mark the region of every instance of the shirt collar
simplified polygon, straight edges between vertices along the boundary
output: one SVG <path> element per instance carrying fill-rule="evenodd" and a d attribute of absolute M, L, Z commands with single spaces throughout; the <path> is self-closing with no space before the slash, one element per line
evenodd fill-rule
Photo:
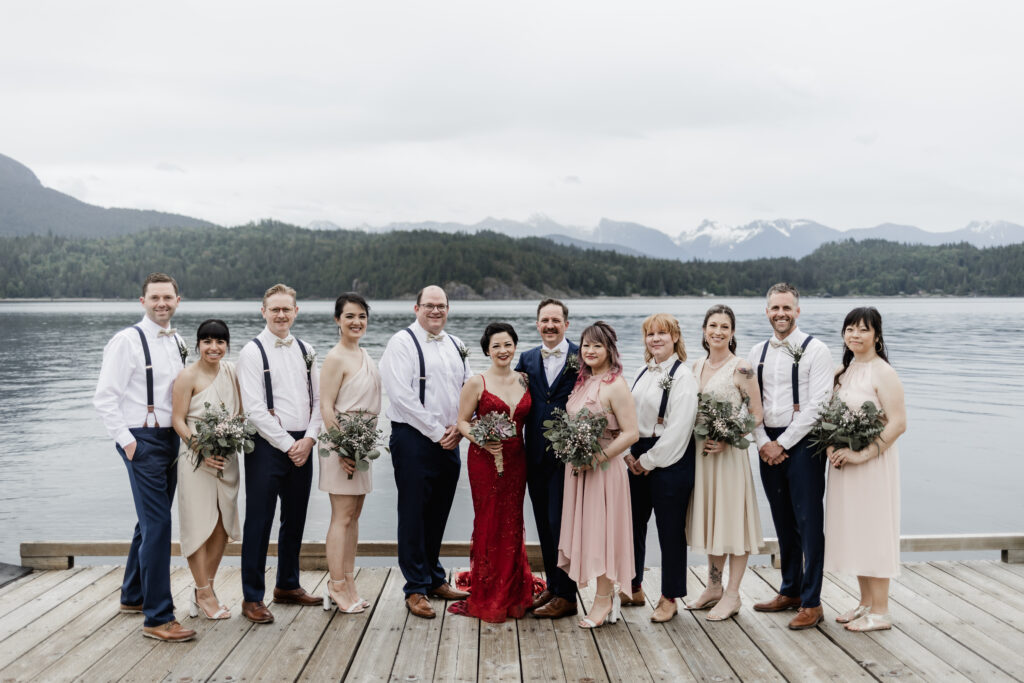
<path fill-rule="evenodd" d="M 654 363 L 652 358 L 651 362 L 648 363 L 648 366 L 651 371 L 660 371 L 667 372 L 671 369 L 673 362 L 679 358 L 674 352 L 664 361 L 660 363 Z"/>

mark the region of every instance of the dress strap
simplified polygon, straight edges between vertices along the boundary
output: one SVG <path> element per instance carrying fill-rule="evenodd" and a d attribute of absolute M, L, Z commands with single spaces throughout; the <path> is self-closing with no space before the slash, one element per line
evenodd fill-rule
<path fill-rule="evenodd" d="M 481 379 L 483 383 L 483 390 L 486 391 L 487 391 L 486 382 L 485 376 L 481 372 Z"/>

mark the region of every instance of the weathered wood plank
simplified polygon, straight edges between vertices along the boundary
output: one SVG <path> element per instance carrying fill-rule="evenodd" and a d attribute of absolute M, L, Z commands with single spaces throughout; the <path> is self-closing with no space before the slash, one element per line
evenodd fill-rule
<path fill-rule="evenodd" d="M 893 589 L 898 587 L 898 582 L 892 582 L 890 592 L 889 610 L 894 623 L 894 630 L 902 631 L 926 648 L 936 657 L 945 662 L 969 680 L 986 681 L 1009 681 L 1014 679 L 959 640 L 959 636 L 952 636 L 932 623 L 930 617 L 935 610 L 925 609 L 923 614 L 903 604 L 901 600 L 895 597 Z M 851 596 L 851 603 L 859 597 L 859 589 L 855 579 L 844 575 L 827 573 L 825 578 L 844 590 Z M 904 590 L 902 597 L 909 600 L 912 607 L 916 607 L 916 603 L 927 601 Z"/>
<path fill-rule="evenodd" d="M 870 674 L 853 661 L 818 628 L 796 631 L 788 630 L 788 622 L 794 617 L 794 612 L 770 613 L 758 613 L 753 611 L 753 604 L 773 597 L 777 592 L 753 572 L 746 572 L 740 588 L 743 605 L 737 621 L 750 638 L 775 665 L 783 676 L 791 681 L 854 680 L 873 680 Z M 693 569 L 702 582 L 706 581 L 706 567 Z"/>
<path fill-rule="evenodd" d="M 39 576 L 31 581 L 17 584 L 11 590 L 0 595 L 0 619 L 10 612 L 17 609 L 61 583 L 68 580 L 82 569 L 71 569 L 73 570 L 49 571 L 39 572 Z"/>
<path fill-rule="evenodd" d="M 358 571 L 356 578 L 359 595 L 372 604 L 367 610 L 358 614 L 342 614 L 334 607 L 328 614 L 330 621 L 309 657 L 305 667 L 298 680 L 309 681 L 339 680 L 344 677 L 360 644 L 372 616 L 380 603 L 380 595 L 390 570 L 386 568 L 363 568 Z"/>
<path fill-rule="evenodd" d="M 964 561 L 957 564 L 994 580 L 1003 585 L 1002 591 L 1024 596 L 1024 576 L 1009 569 L 1007 565 L 1001 563 L 984 561 Z"/>
<path fill-rule="evenodd" d="M 541 621 L 549 623 L 553 629 L 561 658 L 561 666 L 567 681 L 584 681 L 607 682 L 609 678 L 592 631 L 578 628 L 578 621 L 582 614 L 583 607 L 582 602 L 578 600 L 580 616 L 570 616 L 555 620 L 542 619 Z M 553 662 L 552 667 L 558 666 Z"/>
<path fill-rule="evenodd" d="M 321 606 L 303 608 L 292 622 L 289 628 L 280 640 L 273 645 L 263 665 L 252 678 L 258 681 L 294 681 L 300 676 L 313 650 L 332 619 L 337 613 L 337 609 L 332 605 L 330 610 L 325 611 Z M 322 572 L 321 581 L 315 588 L 317 594 L 322 594 L 329 575 Z M 334 673 L 340 680 L 341 671 Z"/>
<path fill-rule="evenodd" d="M 955 569 L 951 566 L 947 570 L 932 563 L 915 563 L 904 568 L 916 573 L 969 604 L 983 611 L 1000 622 L 1005 622 L 1019 631 L 1024 631 L 1024 597 L 1004 590 L 1000 593 L 994 594 L 976 585 L 976 582 L 986 580 L 998 586 L 998 582 L 972 572 L 968 573 L 962 566 Z M 968 577 L 962 578 L 954 573 L 957 569 Z"/>
<path fill-rule="evenodd" d="M 112 567 L 91 567 L 81 571 L 56 585 L 38 596 L 5 614 L 0 620 L 0 641 L 5 641 L 17 632 L 46 614 L 51 610 L 72 599 L 99 579 L 112 571 Z"/>
<path fill-rule="evenodd" d="M 0 586 L 0 597 L 15 589 L 19 589 L 28 583 L 43 576 L 47 572 L 37 571 L 32 571 L 8 582 Z"/>
<path fill-rule="evenodd" d="M 16 664 L 23 663 L 23 669 L 41 670 L 42 658 L 36 648 L 56 631 L 106 597 L 121 585 L 121 574 L 112 567 L 103 567 L 97 569 L 105 570 L 105 574 L 97 575 L 93 581 L 59 603 L 40 616 L 12 634 L 0 644 L 0 668 L 5 672 L 0 672 L 0 680 L 5 680 L 11 677 L 13 672 L 19 668 Z M 13 677 L 27 678 L 23 673 Z"/>
<path fill-rule="evenodd" d="M 462 618 L 449 615 L 445 611 L 447 603 L 443 600 L 428 598 L 437 616 L 435 619 L 425 619 L 408 614 L 395 657 L 390 681 L 399 681 L 431 680 L 434 674 L 442 625 L 446 618 Z M 399 608 L 407 613 L 404 603 L 404 594 L 399 591 L 402 601 Z"/>
<path fill-rule="evenodd" d="M 656 681 L 693 681 L 698 680 L 690 670 L 681 654 L 677 649 L 665 625 L 660 623 L 656 624 L 649 620 L 653 611 L 651 603 L 646 603 L 641 606 L 622 607 L 622 617 L 652 679 Z"/>
<path fill-rule="evenodd" d="M 433 676 L 434 682 L 463 682 L 476 681 L 479 662 L 480 621 L 476 619 L 444 614 Z"/>
<path fill-rule="evenodd" d="M 602 627 L 591 630 L 601 655 L 609 681 L 649 681 L 653 679 L 641 654 L 625 622 L 621 620 L 614 624 L 605 623 Z M 589 610 L 592 605 L 595 593 L 594 583 L 579 590 L 581 610 Z"/>
<path fill-rule="evenodd" d="M 31 568 L 0 562 L 0 589 L 32 573 Z"/>
<path fill-rule="evenodd" d="M 111 617 L 102 627 L 77 645 L 55 663 L 39 674 L 38 679 L 43 681 L 88 680 L 117 680 L 157 645 L 156 641 L 143 637 L 141 631 L 144 617 L 140 614 L 119 614 L 118 609 L 120 595 L 117 591 L 108 605 L 101 607 L 108 610 Z M 192 579 L 187 567 L 172 569 L 171 578 L 171 588 L 176 604 L 184 604 L 192 584 Z"/>
<path fill-rule="evenodd" d="M 553 622 L 549 619 L 539 619 L 529 615 L 516 621 L 523 681 L 535 682 L 546 681 L 556 683 L 564 683 L 567 679 L 563 668 Z"/>
<path fill-rule="evenodd" d="M 489 681 L 521 681 L 522 675 L 519 658 L 519 645 L 515 620 L 507 620 L 503 623 L 498 624 L 480 621 L 478 672 L 478 680 Z M 450 615 L 452 619 L 459 617 Z"/>
<path fill-rule="evenodd" d="M 389 680 L 406 622 L 409 617 L 404 602 L 404 595 L 402 589 L 404 578 L 400 571 L 392 570 L 389 574 L 358 649 L 350 665 L 346 681 L 382 681 Z"/>
<path fill-rule="evenodd" d="M 878 679 L 892 678 L 923 683 L 939 678 L 943 680 L 961 680 L 962 676 L 940 662 L 940 667 L 928 667 L 927 674 L 916 670 L 905 661 L 900 650 L 887 649 L 882 645 L 890 639 L 894 632 L 860 634 L 848 631 L 840 624 L 835 621 L 837 615 L 853 607 L 856 601 L 851 602 L 851 596 L 827 580 L 823 582 L 821 599 L 824 615 L 823 632 L 856 662 Z M 753 567 L 753 571 L 774 589 L 781 581 L 781 572 L 771 567 Z M 930 663 L 936 659 L 929 653 L 914 642 L 912 649 L 915 656 L 924 654 Z"/>

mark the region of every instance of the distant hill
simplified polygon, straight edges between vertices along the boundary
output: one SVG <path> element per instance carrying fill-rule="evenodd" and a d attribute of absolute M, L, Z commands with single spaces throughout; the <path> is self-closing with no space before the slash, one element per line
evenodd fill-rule
<path fill-rule="evenodd" d="M 76 237 L 98 237 L 128 234 L 155 227 L 209 227 L 215 225 L 209 222 L 185 216 L 155 211 L 118 208 L 104 208 L 84 203 L 70 196 L 44 186 L 29 168 L 9 157 L 0 154 L 0 236 L 37 235 L 49 234 Z"/>

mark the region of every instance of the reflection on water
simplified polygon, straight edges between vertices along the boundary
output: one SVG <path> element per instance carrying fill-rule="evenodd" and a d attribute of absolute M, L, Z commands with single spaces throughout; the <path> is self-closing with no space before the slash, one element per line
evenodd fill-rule
<path fill-rule="evenodd" d="M 877 305 L 883 315 L 891 359 L 905 385 L 910 430 L 901 438 L 903 534 L 1002 532 L 1019 531 L 1024 509 L 1017 487 L 1023 473 L 1013 427 L 1023 405 L 1024 301 L 988 299 L 884 299 L 876 300 L 804 299 L 800 327 L 828 343 L 837 362 L 842 344 L 838 332 L 846 312 L 857 305 Z M 90 404 L 104 345 L 113 332 L 142 318 L 138 303 L 85 303 L 0 304 L 0 422 L 3 426 L 0 442 L 0 562 L 18 562 L 18 543 L 24 540 L 129 540 L 135 517 L 125 470 Z M 572 338 L 593 320 L 604 319 L 616 328 L 628 378 L 643 363 L 639 324 L 648 313 L 668 310 L 680 319 L 691 359 L 700 353 L 700 324 L 710 303 L 726 302 L 736 310 L 741 352 L 770 333 L 759 299 L 609 299 L 570 301 Z M 478 372 L 486 366 L 477 339 L 486 323 L 497 318 L 511 322 L 520 333 L 522 349 L 540 343 L 533 323 L 536 302 L 455 302 L 447 330 L 461 337 L 472 351 L 470 362 Z M 202 319 L 218 316 L 228 323 L 234 336 L 232 356 L 263 327 L 257 302 L 184 302 L 173 322 L 188 340 Z M 363 539 L 394 539 L 396 499 L 390 462 L 385 456 L 374 463 L 376 490 L 367 498 L 360 532 Z M 374 302 L 365 347 L 378 360 L 389 336 L 413 319 L 410 302 Z M 336 338 L 331 302 L 301 302 L 295 332 L 318 347 L 321 358 Z M 470 538 L 473 510 L 464 473 L 445 537 L 454 541 Z M 329 500 L 313 486 L 305 538 L 323 539 L 329 518 Z M 766 535 L 775 536 L 762 494 L 761 511 Z M 527 504 L 527 538 L 536 539 L 530 508 Z M 650 564 L 658 564 L 654 539 L 648 542 Z"/>

